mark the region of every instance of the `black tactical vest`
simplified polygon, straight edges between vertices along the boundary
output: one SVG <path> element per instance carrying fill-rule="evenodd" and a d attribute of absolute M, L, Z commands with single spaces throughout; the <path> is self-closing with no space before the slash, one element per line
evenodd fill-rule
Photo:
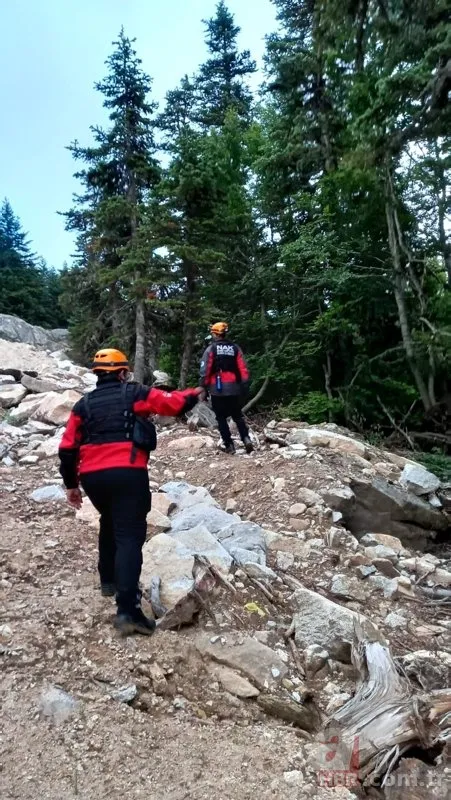
<path fill-rule="evenodd" d="M 99 385 L 82 399 L 80 412 L 83 420 L 83 435 L 82 444 L 102 444 L 120 442 L 133 441 L 133 431 L 136 418 L 133 412 L 133 405 L 135 401 L 136 386 L 124 384 L 118 381 L 108 381 Z"/>

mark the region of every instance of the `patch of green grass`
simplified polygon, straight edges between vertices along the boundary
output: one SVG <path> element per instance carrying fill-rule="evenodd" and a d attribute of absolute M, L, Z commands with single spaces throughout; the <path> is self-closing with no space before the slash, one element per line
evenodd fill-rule
<path fill-rule="evenodd" d="M 438 451 L 434 451 L 430 453 L 425 453 L 423 452 L 415 454 L 415 459 L 438 477 L 443 482 L 451 482 L 451 457 L 444 454 Z"/>

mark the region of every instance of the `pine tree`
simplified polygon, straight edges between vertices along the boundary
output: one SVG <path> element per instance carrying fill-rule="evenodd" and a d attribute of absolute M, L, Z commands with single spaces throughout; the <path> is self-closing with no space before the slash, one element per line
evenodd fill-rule
<path fill-rule="evenodd" d="M 148 98 L 152 80 L 142 71 L 133 43 L 121 30 L 115 49 L 107 61 L 108 75 L 95 88 L 104 95 L 104 105 L 109 111 L 110 128 L 92 128 L 95 146 L 82 148 L 75 142 L 70 148 L 74 158 L 87 166 L 77 174 L 85 189 L 85 194 L 76 199 L 76 206 L 67 215 L 67 228 L 79 231 L 78 247 L 79 255 L 77 268 L 65 278 L 66 282 L 80 299 L 81 311 L 74 332 L 84 353 L 95 343 L 123 340 L 123 347 L 129 346 L 127 332 L 133 324 L 134 336 L 135 376 L 142 381 L 146 373 L 146 299 L 153 254 L 141 242 L 140 227 L 147 218 L 145 208 L 160 175 L 155 153 L 153 113 L 156 107 Z M 86 295 L 84 286 L 87 282 L 91 288 L 90 313 L 87 320 L 83 312 Z"/>
<path fill-rule="evenodd" d="M 51 328 L 63 325 L 66 320 L 59 306 L 60 285 L 57 273 L 47 267 L 44 261 L 33 254 L 26 234 L 23 230 L 19 219 L 14 213 L 9 201 L 5 199 L 0 209 L 0 282 L 1 286 L 0 303 L 0 313 L 15 315 L 30 323 Z"/>
<path fill-rule="evenodd" d="M 248 50 L 240 52 L 236 41 L 241 28 L 234 24 L 234 18 L 226 6 L 224 0 L 220 0 L 216 8 L 216 16 L 204 22 L 206 29 L 206 42 L 210 57 L 201 67 L 197 84 L 199 95 L 199 108 L 198 117 L 200 122 L 207 127 L 223 125 L 228 111 L 233 108 L 242 122 L 249 122 L 252 103 L 252 96 L 246 84 L 246 78 L 256 71 L 256 63 L 252 60 Z"/>

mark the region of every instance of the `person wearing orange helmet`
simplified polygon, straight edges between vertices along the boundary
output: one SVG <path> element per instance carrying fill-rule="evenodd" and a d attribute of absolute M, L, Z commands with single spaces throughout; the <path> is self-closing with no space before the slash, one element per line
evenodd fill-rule
<path fill-rule="evenodd" d="M 142 547 L 145 541 L 147 527 L 146 518 L 151 506 L 151 498 L 147 467 L 149 454 L 156 446 L 155 427 L 147 420 L 150 414 L 177 416 L 194 407 L 203 391 L 202 388 L 170 392 L 129 382 L 129 361 L 121 351 L 112 348 L 99 350 L 94 357 L 92 369 L 97 378 L 97 387 L 78 401 L 73 408 L 59 448 L 60 470 L 66 489 L 69 505 L 79 509 L 82 504 L 81 486 L 100 514 L 99 551 L 98 567 L 103 597 L 116 595 L 117 611 L 114 626 L 124 634 L 137 632 L 149 635 L 155 628 L 155 621 L 146 617 L 141 608 L 139 585 L 142 561 Z"/>
<path fill-rule="evenodd" d="M 217 322 L 212 325 L 210 330 L 213 341 L 204 352 L 201 363 L 200 372 L 200 385 L 210 394 L 212 407 L 224 445 L 224 451 L 232 455 L 236 453 L 227 419 L 231 417 L 235 423 L 248 455 L 253 451 L 253 447 L 242 411 L 243 398 L 248 391 L 250 376 L 241 348 L 228 339 L 229 325 L 225 322 Z"/>

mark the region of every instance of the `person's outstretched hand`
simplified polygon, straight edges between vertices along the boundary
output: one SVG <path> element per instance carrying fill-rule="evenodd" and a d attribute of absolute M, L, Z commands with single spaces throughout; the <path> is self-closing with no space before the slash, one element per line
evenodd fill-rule
<path fill-rule="evenodd" d="M 68 503 L 71 507 L 76 509 L 80 509 L 83 501 L 80 489 L 78 488 L 75 488 L 66 490 L 66 495 Z"/>
<path fill-rule="evenodd" d="M 197 387 L 195 390 L 198 396 L 198 400 L 199 402 L 203 402 L 204 401 L 206 397 L 206 393 L 204 387 Z"/>

